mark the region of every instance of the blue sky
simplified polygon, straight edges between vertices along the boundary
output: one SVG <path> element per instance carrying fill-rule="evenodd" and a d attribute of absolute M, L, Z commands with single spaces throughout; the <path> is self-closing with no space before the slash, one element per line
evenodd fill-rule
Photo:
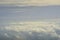
<path fill-rule="evenodd" d="M 34 6 L 28 7 L 14 7 L 14 9 L 11 5 L 11 7 L 0 7 L 0 22 L 4 22 L 13 21 L 36 21 L 44 19 L 53 19 L 60 18 L 60 6 L 38 6 L 32 7 Z"/>

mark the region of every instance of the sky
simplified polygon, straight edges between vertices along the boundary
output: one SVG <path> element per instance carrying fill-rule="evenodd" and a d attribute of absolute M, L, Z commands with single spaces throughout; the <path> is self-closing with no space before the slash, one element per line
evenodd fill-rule
<path fill-rule="evenodd" d="M 30 20 L 30 21 L 33 20 L 34 21 L 35 20 L 48 19 L 60 19 L 60 0 L 0 0 L 0 5 L 1 3 L 0 8 L 0 18 L 1 22 L 8 21 L 12 21 L 10 20 L 17 21 L 22 21 L 27 20 L 25 21 Z M 24 5 L 30 5 L 30 7 L 26 6 L 28 7 L 22 6 L 22 7 L 18 5 L 21 5 L 19 4 Z M 3 6 L 1 5 L 4 4 Z M 14 5 L 9 5 L 12 4 Z M 8 5 L 5 5 L 6 4 Z M 34 7 L 34 5 L 35 5 L 35 6 Z M 31 6 L 32 6 L 32 7 L 31 8 Z"/>
<path fill-rule="evenodd" d="M 28 7 L 0 7 L 0 22 L 15 21 L 38 21 L 44 19 L 58 19 L 56 20 L 60 19 L 60 6 L 45 6 L 39 7 L 41 6 L 37 7 L 38 6 L 34 7 L 32 6 L 30 7 L 26 6 Z"/>

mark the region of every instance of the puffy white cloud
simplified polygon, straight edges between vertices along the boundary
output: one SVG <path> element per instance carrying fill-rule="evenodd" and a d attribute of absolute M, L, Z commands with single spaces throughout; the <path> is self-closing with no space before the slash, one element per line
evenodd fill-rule
<path fill-rule="evenodd" d="M 49 40 L 51 39 L 56 40 L 60 38 L 60 33 L 59 35 L 60 29 L 59 24 L 55 22 L 46 22 L 40 21 L 42 22 L 23 22 L 15 23 L 11 23 L 8 25 L 3 26 L 5 27 L 1 27 L 0 28 L 1 31 L 0 32 L 2 31 L 4 34 L 5 36 L 10 37 L 15 37 L 19 39 L 20 38 L 24 40 L 25 39 L 31 39 L 32 40 L 33 37 L 33 39 L 37 38 L 35 39 L 40 39 L 40 37 L 44 39 L 44 40 L 48 39 Z M 2 30 L 1 28 L 2 28 L 4 29 Z M 41 38 L 41 40 L 42 40 L 42 39 Z"/>

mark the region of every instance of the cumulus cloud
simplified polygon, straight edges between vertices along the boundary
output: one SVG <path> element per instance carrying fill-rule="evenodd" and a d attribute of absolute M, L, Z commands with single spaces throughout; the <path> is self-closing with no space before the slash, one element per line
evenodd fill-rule
<path fill-rule="evenodd" d="M 11 4 L 19 4 L 30 5 L 60 5 L 60 0 L 0 0 L 0 5 L 1 3 L 4 4 L 8 4 L 6 3 Z"/>
<path fill-rule="evenodd" d="M 42 22 L 23 22 L 15 23 L 11 23 L 6 25 L 2 25 L 0 28 L 0 37 L 1 35 L 0 39 L 2 36 L 3 38 L 6 37 L 6 39 L 20 40 L 60 40 L 60 30 L 59 23 L 55 22 L 44 22 L 40 21 Z"/>

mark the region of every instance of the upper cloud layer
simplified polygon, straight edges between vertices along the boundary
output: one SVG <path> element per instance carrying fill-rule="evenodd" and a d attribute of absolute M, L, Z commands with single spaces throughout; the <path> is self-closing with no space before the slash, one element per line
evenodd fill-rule
<path fill-rule="evenodd" d="M 60 5 L 60 0 L 0 0 L 0 4 L 18 4 L 29 5 Z"/>

